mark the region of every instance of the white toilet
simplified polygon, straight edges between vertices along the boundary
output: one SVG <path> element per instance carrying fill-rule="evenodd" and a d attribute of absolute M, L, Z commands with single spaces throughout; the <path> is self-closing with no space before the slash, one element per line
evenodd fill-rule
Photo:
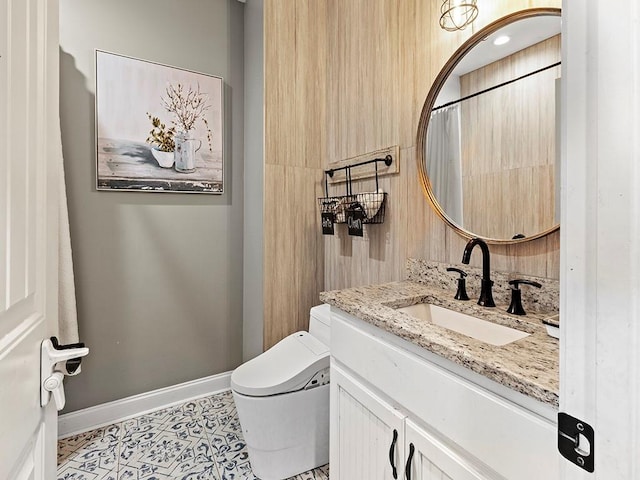
<path fill-rule="evenodd" d="M 329 463 L 329 366 L 330 318 L 329 304 L 312 307 L 310 314 L 309 332 L 299 331 L 287 337 L 259 356 L 238 367 L 231 375 L 231 387 L 244 437 L 246 442 L 253 473 L 262 480 L 281 480 Z"/>

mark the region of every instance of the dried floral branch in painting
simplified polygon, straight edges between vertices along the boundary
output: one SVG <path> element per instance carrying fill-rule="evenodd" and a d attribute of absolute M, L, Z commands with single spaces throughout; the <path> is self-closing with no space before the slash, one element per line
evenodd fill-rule
<path fill-rule="evenodd" d="M 175 85 L 171 84 L 166 88 L 166 97 L 161 98 L 162 105 L 167 111 L 175 116 L 174 124 L 185 132 L 192 130 L 199 119 L 202 120 L 207 131 L 207 138 L 209 145 L 209 150 L 212 151 L 211 140 L 211 132 L 207 121 L 204 116 L 205 112 L 211 107 L 208 103 L 208 95 L 200 91 L 199 83 L 195 90 L 190 86 L 186 88 L 179 83 Z"/>
<path fill-rule="evenodd" d="M 161 122 L 159 118 L 152 116 L 147 111 L 147 115 L 153 126 L 146 141 L 148 143 L 152 145 L 156 145 L 160 151 L 167 152 L 173 152 L 175 149 L 174 134 L 175 136 L 175 127 L 167 128 L 165 124 Z"/>

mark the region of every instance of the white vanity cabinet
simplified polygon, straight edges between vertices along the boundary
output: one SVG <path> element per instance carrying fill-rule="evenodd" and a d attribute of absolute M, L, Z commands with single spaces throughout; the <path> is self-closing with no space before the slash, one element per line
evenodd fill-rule
<path fill-rule="evenodd" d="M 332 480 L 394 480 L 392 464 L 396 466 L 398 480 L 555 480 L 560 478 L 560 457 L 556 448 L 555 408 L 513 393 L 518 401 L 523 400 L 525 406 L 494 392 L 483 377 L 484 383 L 471 371 L 447 361 L 393 335 L 332 307 L 331 356 L 331 441 L 330 474 Z M 404 473 L 410 456 L 409 477 Z M 393 448 L 394 430 L 398 436 Z M 506 389 L 496 384 L 497 390 Z"/>
<path fill-rule="evenodd" d="M 393 408 L 338 367 L 332 366 L 331 375 L 331 414 L 337 422 L 332 426 L 330 443 L 331 447 L 330 468 L 331 479 L 361 479 L 380 480 L 393 478 L 393 466 L 396 466 L 396 476 L 401 479 L 400 472 L 404 465 L 404 425 L 406 416 L 401 412 Z"/>
<path fill-rule="evenodd" d="M 331 480 L 348 479 L 385 480 L 389 479 L 434 480 L 483 480 L 490 477 L 484 476 L 462 458 L 424 430 L 403 413 L 390 405 L 349 375 L 345 370 L 333 364 L 331 384 L 332 427 L 330 469 Z"/>

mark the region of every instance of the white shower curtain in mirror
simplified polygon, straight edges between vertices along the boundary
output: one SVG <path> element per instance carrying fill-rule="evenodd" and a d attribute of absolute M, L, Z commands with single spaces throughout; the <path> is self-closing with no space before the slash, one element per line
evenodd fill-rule
<path fill-rule="evenodd" d="M 459 225 L 463 226 L 463 206 L 462 183 L 461 148 L 460 113 L 459 104 L 433 111 L 428 128 L 427 151 L 427 171 L 431 184 L 433 192 L 440 205 L 450 219 Z"/>

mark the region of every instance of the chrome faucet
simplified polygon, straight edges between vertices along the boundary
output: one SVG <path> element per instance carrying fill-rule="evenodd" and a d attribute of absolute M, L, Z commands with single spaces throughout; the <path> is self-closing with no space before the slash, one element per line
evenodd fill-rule
<path fill-rule="evenodd" d="M 490 254 L 488 246 L 486 242 L 479 238 L 474 238 L 469 241 L 465 247 L 462 260 L 462 263 L 469 264 L 472 251 L 476 245 L 479 245 L 481 249 L 483 257 L 483 275 L 481 283 L 481 290 L 480 297 L 477 303 L 480 305 L 488 307 L 495 307 L 495 303 L 492 296 L 492 288 L 493 282 L 490 277 Z"/>

